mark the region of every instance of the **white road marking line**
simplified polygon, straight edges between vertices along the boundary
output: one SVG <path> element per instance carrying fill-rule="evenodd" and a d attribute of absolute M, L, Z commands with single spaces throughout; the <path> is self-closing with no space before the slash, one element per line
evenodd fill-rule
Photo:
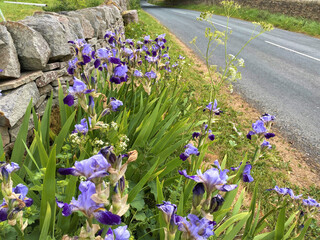
<path fill-rule="evenodd" d="M 233 28 L 229 27 L 228 27 L 222 24 L 220 24 L 210 20 L 210 21 L 216 25 L 221 26 L 225 28 L 227 28 L 231 30 Z"/>
<path fill-rule="evenodd" d="M 176 10 L 171 10 L 171 11 L 182 14 L 187 14 L 187 13 Z"/>
<path fill-rule="evenodd" d="M 300 52 L 294 50 L 286 47 L 284 47 L 280 45 L 267 41 L 264 41 L 267 43 L 278 47 L 284 49 L 288 51 L 293 52 L 300 55 L 307 57 L 320 62 L 320 59 L 316 58 Z"/>

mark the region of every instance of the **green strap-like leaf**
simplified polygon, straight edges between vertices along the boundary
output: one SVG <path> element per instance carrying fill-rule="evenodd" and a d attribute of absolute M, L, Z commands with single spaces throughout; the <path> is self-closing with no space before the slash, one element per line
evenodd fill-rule
<path fill-rule="evenodd" d="M 55 213 L 51 213 L 51 208 L 49 203 L 46 204 L 47 208 L 45 214 L 45 216 L 43 226 L 41 230 L 41 234 L 40 235 L 39 240 L 43 240 L 47 239 L 49 229 L 50 225 L 50 223 L 51 215 Z"/>
<path fill-rule="evenodd" d="M 278 218 L 276 225 L 275 232 L 274 240 L 280 240 L 282 239 L 284 235 L 285 225 L 285 212 L 286 208 L 284 207 L 282 207 L 279 213 Z"/>
<path fill-rule="evenodd" d="M 249 216 L 249 212 L 243 212 L 238 214 L 234 216 L 233 216 L 227 220 L 220 226 L 215 230 L 215 234 L 218 238 L 220 235 L 220 234 L 232 224 L 243 219 L 248 217 Z"/>
<path fill-rule="evenodd" d="M 127 202 L 130 203 L 134 200 L 137 194 L 141 191 L 143 187 L 150 178 L 158 165 L 159 161 L 159 158 L 155 163 L 143 177 L 128 194 L 128 198 Z"/>

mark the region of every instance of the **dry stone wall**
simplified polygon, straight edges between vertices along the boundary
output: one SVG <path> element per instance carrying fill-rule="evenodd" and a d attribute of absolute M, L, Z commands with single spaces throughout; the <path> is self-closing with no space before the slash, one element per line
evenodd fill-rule
<path fill-rule="evenodd" d="M 104 46 L 104 42 L 103 38 L 106 31 L 117 29 L 123 27 L 123 21 L 121 13 L 127 9 L 126 0 L 114 0 L 112 3 L 91 8 L 83 9 L 76 11 L 55 13 L 47 12 L 36 12 L 34 15 L 17 22 L 5 22 L 0 24 L 0 69 L 3 69 L 0 73 L 0 131 L 5 151 L 10 151 L 16 139 L 19 130 L 27 107 L 31 99 L 39 117 L 43 115 L 48 99 L 52 92 L 54 105 L 58 105 L 58 81 L 59 79 L 65 91 L 67 82 L 73 82 L 66 69 L 72 53 L 68 40 L 85 39 L 96 49 L 100 48 Z M 32 119 L 30 119 L 29 129 L 32 130 L 33 126 Z"/>
<path fill-rule="evenodd" d="M 263 10 L 267 10 L 274 13 L 279 13 L 288 15 L 292 16 L 308 18 L 316 21 L 320 21 L 320 0 L 233 0 L 239 3 L 240 5 Z M 223 0 L 186 0 L 181 2 L 196 4 L 204 3 L 209 5 L 214 4 L 218 4 Z"/>

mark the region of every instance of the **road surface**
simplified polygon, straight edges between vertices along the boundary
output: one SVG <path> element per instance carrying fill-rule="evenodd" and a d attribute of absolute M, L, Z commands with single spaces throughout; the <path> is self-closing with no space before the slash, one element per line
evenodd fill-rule
<path fill-rule="evenodd" d="M 278 29 L 264 34 L 251 42 L 240 55 L 245 61 L 245 68 L 241 68 L 242 79 L 235 84 L 236 90 L 251 104 L 262 112 L 266 112 L 276 116 L 277 126 L 283 134 L 299 149 L 303 150 L 311 159 L 320 163 L 320 39 L 301 34 Z M 155 6 L 142 1 L 141 5 L 144 10 L 156 18 L 182 41 L 196 52 L 195 48 L 190 42 L 194 37 L 198 36 L 197 45 L 205 53 L 207 43 L 204 34 L 205 29 L 209 24 L 195 20 L 201 14 L 196 11 Z M 231 18 L 228 26 L 233 30 L 228 45 L 229 53 L 235 55 L 251 35 L 254 25 L 249 22 Z M 220 66 L 224 66 L 224 47 L 220 46 L 216 51 L 214 56 L 209 63 Z M 226 17 L 214 15 L 212 19 L 219 31 L 225 31 Z"/>

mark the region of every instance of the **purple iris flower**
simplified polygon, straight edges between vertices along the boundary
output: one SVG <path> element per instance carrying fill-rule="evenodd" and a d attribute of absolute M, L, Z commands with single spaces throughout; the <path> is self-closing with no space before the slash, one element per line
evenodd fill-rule
<path fill-rule="evenodd" d="M 120 226 L 115 229 L 112 230 L 110 227 L 109 230 L 108 230 L 104 240 L 129 240 L 130 238 L 130 233 L 127 229 L 127 226 Z"/>
<path fill-rule="evenodd" d="M 4 171 L 8 174 L 12 173 L 20 169 L 19 165 L 17 163 L 13 162 L 9 163 L 5 162 L 0 162 L 0 173 L 1 175 Z"/>
<path fill-rule="evenodd" d="M 132 50 L 128 48 L 124 48 L 123 51 L 126 56 L 130 56 L 134 53 L 133 52 Z"/>
<path fill-rule="evenodd" d="M 112 111 L 118 111 L 118 108 L 123 105 L 123 102 L 119 100 L 115 99 L 117 98 L 112 97 L 111 96 L 110 101 L 111 99 L 110 104 L 112 108 Z"/>
<path fill-rule="evenodd" d="M 80 94 L 85 92 L 87 88 L 86 84 L 80 80 L 75 77 L 74 78 L 74 83 L 72 87 L 69 87 L 69 93 L 73 95 L 76 94 Z"/>
<path fill-rule="evenodd" d="M 266 132 L 267 130 L 264 124 L 264 121 L 262 120 L 257 120 L 256 122 L 252 124 L 253 131 L 249 131 L 248 135 L 247 133 L 247 137 L 250 141 L 252 137 L 252 136 L 256 134 L 262 135 L 263 134 L 267 140 L 268 139 L 273 137 L 276 135 L 273 133 L 268 133 Z"/>
<path fill-rule="evenodd" d="M 153 71 L 149 71 L 151 72 L 146 72 L 145 75 L 147 77 L 150 79 L 155 79 L 157 76 L 155 72 Z"/>
<path fill-rule="evenodd" d="M 118 58 L 114 57 L 110 57 L 109 60 L 110 63 L 115 64 L 119 64 L 117 65 L 121 64 L 121 60 Z"/>
<path fill-rule="evenodd" d="M 250 175 L 252 167 L 252 165 L 247 163 L 245 167 L 244 166 L 243 175 L 243 181 L 246 182 L 250 183 L 250 182 L 254 181 L 254 178 Z"/>
<path fill-rule="evenodd" d="M 203 111 L 209 110 L 209 111 L 214 113 L 214 114 L 218 115 L 223 111 L 220 111 L 220 108 L 217 108 L 217 101 L 215 98 L 214 103 L 212 102 L 209 103 Z"/>
<path fill-rule="evenodd" d="M 273 121 L 275 120 L 275 116 L 270 115 L 270 114 L 265 113 L 260 119 L 264 122 L 268 122 Z"/>
<path fill-rule="evenodd" d="M 180 159 L 184 161 L 191 155 L 194 155 L 199 156 L 200 154 L 200 153 L 196 147 L 195 147 L 190 143 L 188 144 L 184 147 L 185 149 L 185 151 L 181 154 L 180 155 Z"/>
<path fill-rule="evenodd" d="M 269 142 L 264 140 L 262 144 L 261 145 L 262 148 L 267 148 L 271 149 L 272 147 L 272 146 Z"/>
<path fill-rule="evenodd" d="M 303 199 L 302 201 L 303 205 L 309 206 L 312 207 L 318 207 L 318 208 L 320 207 L 320 203 L 318 203 L 315 199 L 308 197 L 308 199 Z"/>
<path fill-rule="evenodd" d="M 157 56 L 145 56 L 145 59 L 150 63 L 154 63 L 158 61 L 159 59 L 159 57 Z"/>
<path fill-rule="evenodd" d="M 184 57 L 180 55 L 179 55 L 178 59 L 180 60 L 184 60 L 186 58 Z"/>
<path fill-rule="evenodd" d="M 62 175 L 65 175 L 82 176 L 86 177 L 88 181 L 89 180 L 96 178 L 100 178 L 104 177 L 108 175 L 107 171 L 111 165 L 104 157 L 103 155 L 99 154 L 97 154 L 87 159 L 80 161 L 76 161 L 73 168 L 61 168 L 57 171 Z"/>
<path fill-rule="evenodd" d="M 141 71 L 137 70 L 134 71 L 134 76 L 137 77 L 143 77 L 143 75 Z"/>
<path fill-rule="evenodd" d="M 86 217 L 90 219 L 94 217 L 97 221 L 103 224 L 108 225 L 118 225 L 122 222 L 120 216 L 113 214 L 105 209 L 103 204 L 98 204 L 92 200 L 92 195 L 96 193 L 96 189 L 95 184 L 90 181 L 85 181 L 80 183 L 79 189 L 82 193 L 78 196 L 78 200 L 72 199 L 71 203 L 69 204 L 58 201 L 56 201 L 59 208 L 62 208 L 62 215 L 67 217 L 76 211 L 81 211 Z"/>
<path fill-rule="evenodd" d="M 175 214 L 177 210 L 177 206 L 168 201 L 163 201 L 163 204 L 157 204 L 157 207 L 162 211 L 164 218 L 164 219 L 166 223 L 171 225 L 172 228 L 174 225 L 178 225 L 179 221 L 183 218 Z"/>
<path fill-rule="evenodd" d="M 144 39 L 144 44 L 148 44 L 147 43 L 151 42 L 150 36 L 148 35 L 149 36 L 145 36 Z"/>
<path fill-rule="evenodd" d="M 11 191 L 19 197 L 16 199 L 9 199 L 10 203 L 6 203 L 4 199 L 3 202 L 0 206 L 0 222 L 3 221 L 7 220 L 12 215 L 20 211 L 25 207 L 29 207 L 33 204 L 33 200 L 31 198 L 27 198 L 26 196 L 28 192 L 28 187 L 22 184 L 19 184 L 14 188 Z M 11 212 L 7 212 L 9 211 L 9 204 L 10 206 L 11 204 L 12 208 Z"/>
<path fill-rule="evenodd" d="M 212 142 L 215 138 L 215 135 L 211 133 L 213 132 L 210 130 L 208 131 L 209 135 L 208 133 L 208 137 Z"/>
<path fill-rule="evenodd" d="M 80 123 L 81 124 L 77 124 L 76 123 L 75 128 L 72 133 L 83 133 L 81 134 L 86 135 L 89 129 L 88 126 L 87 119 L 85 118 L 83 118 Z M 89 119 L 89 123 L 91 126 L 91 119 L 89 116 L 88 121 Z"/>
<path fill-rule="evenodd" d="M 295 196 L 292 189 L 288 188 L 280 188 L 276 185 L 275 187 L 271 189 L 267 189 L 267 191 L 271 191 L 273 190 L 277 192 L 277 193 L 286 196 L 284 195 L 288 195 L 293 199 L 300 199 L 300 198 L 302 195 L 303 194 Z"/>
<path fill-rule="evenodd" d="M 70 75 L 73 75 L 74 74 L 76 69 L 77 69 L 77 65 L 78 59 L 76 56 L 73 60 L 69 61 L 67 71 Z"/>
<path fill-rule="evenodd" d="M 126 43 L 132 46 L 134 46 L 134 44 L 133 39 L 126 39 Z"/>
<path fill-rule="evenodd" d="M 97 50 L 97 53 L 98 57 L 103 59 L 107 59 L 109 58 L 111 53 L 110 52 L 110 51 L 105 48 L 101 48 Z"/>
<path fill-rule="evenodd" d="M 196 215 L 190 214 L 188 216 L 189 221 L 188 222 L 186 218 L 182 218 L 182 219 L 178 224 L 178 230 L 182 231 L 183 232 L 182 236 L 186 239 L 192 239 L 203 240 L 207 239 L 214 234 L 213 230 L 216 223 L 205 218 L 199 219 Z"/>
<path fill-rule="evenodd" d="M 104 37 L 105 38 L 109 38 L 113 36 L 114 38 L 115 35 L 116 34 L 110 31 L 107 31 Z"/>
<path fill-rule="evenodd" d="M 199 137 L 200 136 L 200 132 L 194 132 L 192 135 L 193 140 L 194 139 Z"/>
<path fill-rule="evenodd" d="M 222 170 L 218 161 L 216 160 L 213 164 L 219 168 L 212 168 L 208 170 L 202 174 L 201 170 L 197 170 L 197 175 L 191 176 L 187 174 L 186 170 L 180 171 L 179 170 L 179 174 L 184 176 L 185 177 L 193 180 L 199 183 L 203 183 L 207 194 L 211 194 L 215 189 L 222 191 L 228 192 L 235 189 L 238 185 L 226 185 L 228 177 L 227 175 L 228 169 Z"/>
<path fill-rule="evenodd" d="M 121 84 L 119 83 L 127 81 L 127 75 L 128 69 L 126 65 L 121 65 L 121 64 L 116 67 L 115 66 L 114 73 L 111 78 L 110 81 L 111 82 L 115 83 L 116 84 Z"/>

